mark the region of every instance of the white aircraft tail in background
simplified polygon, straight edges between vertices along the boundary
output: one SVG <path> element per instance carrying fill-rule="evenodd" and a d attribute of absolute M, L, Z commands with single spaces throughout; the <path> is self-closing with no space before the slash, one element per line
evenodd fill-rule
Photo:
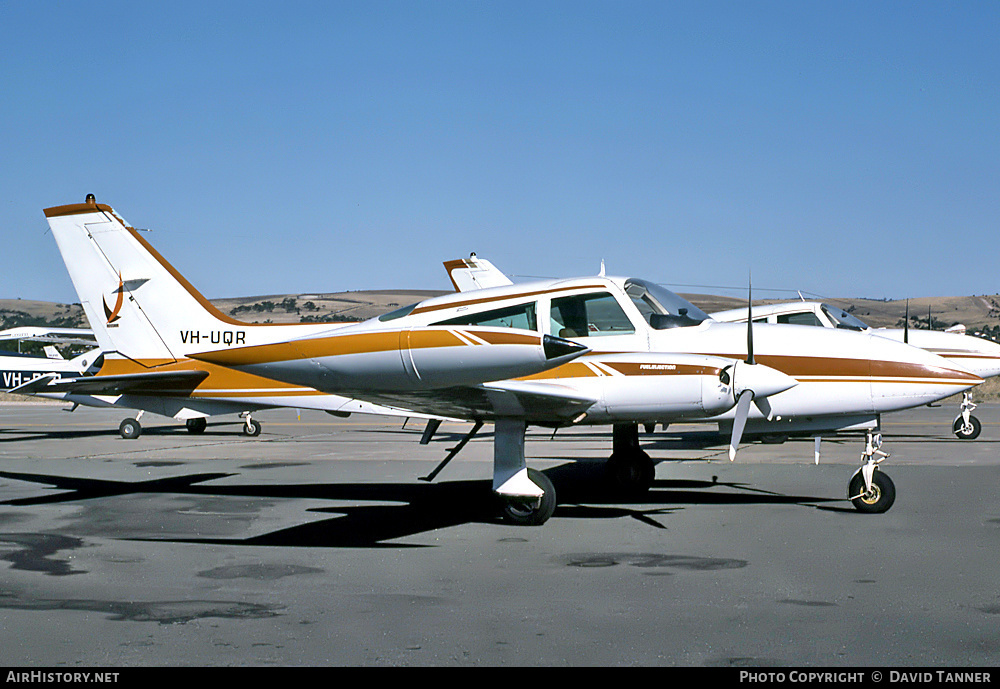
<path fill-rule="evenodd" d="M 455 288 L 459 292 L 492 287 L 499 287 L 513 284 L 511 280 L 487 260 L 478 258 L 474 252 L 466 259 L 458 259 L 445 262 L 444 265 Z"/>

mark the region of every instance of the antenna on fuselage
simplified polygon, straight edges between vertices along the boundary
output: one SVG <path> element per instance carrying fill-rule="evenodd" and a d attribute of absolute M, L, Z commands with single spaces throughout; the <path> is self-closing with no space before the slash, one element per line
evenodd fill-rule
<path fill-rule="evenodd" d="M 752 325 L 753 321 L 752 312 L 752 276 L 748 275 L 748 317 L 747 321 L 748 325 L 747 332 L 747 345 L 748 353 L 746 363 L 751 364 L 755 364 L 753 353 L 753 330 Z"/>
<path fill-rule="evenodd" d="M 908 344 L 909 317 L 908 299 L 907 298 L 905 308 L 904 333 L 904 343 Z"/>

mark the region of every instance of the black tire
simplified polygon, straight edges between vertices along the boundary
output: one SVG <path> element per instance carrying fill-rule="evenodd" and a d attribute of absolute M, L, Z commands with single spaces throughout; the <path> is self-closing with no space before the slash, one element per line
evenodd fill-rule
<path fill-rule="evenodd" d="M 543 496 L 537 504 L 533 501 L 513 499 L 506 499 L 503 508 L 503 515 L 505 520 L 516 525 L 527 526 L 539 526 L 545 523 L 553 514 L 557 505 L 555 489 L 548 477 L 540 471 L 529 468 L 527 471 L 529 479 L 544 492 Z"/>
<path fill-rule="evenodd" d="M 870 493 L 865 493 L 865 482 L 861 471 L 857 472 L 850 481 L 848 491 L 848 497 L 852 498 L 852 503 L 858 511 L 866 513 L 883 513 L 889 510 L 895 500 L 896 494 L 894 483 L 883 471 L 875 470 L 872 479 L 872 489 Z"/>
<path fill-rule="evenodd" d="M 199 434 L 205 432 L 207 425 L 207 420 L 203 417 L 197 417 L 197 418 L 186 419 L 186 427 L 188 431 L 193 434 Z"/>
<path fill-rule="evenodd" d="M 641 450 L 613 453 L 607 463 L 608 480 L 614 492 L 620 496 L 629 497 L 639 497 L 645 495 L 651 488 L 655 479 L 655 465 L 647 453 Z"/>
<path fill-rule="evenodd" d="M 141 426 L 137 420 L 133 418 L 127 418 L 120 423 L 119 432 L 123 439 L 134 439 L 139 437 L 141 433 Z"/>
<path fill-rule="evenodd" d="M 251 437 L 255 437 L 261 434 L 262 427 L 259 421 L 251 419 L 248 424 L 244 424 L 242 433 L 247 436 Z"/>
<path fill-rule="evenodd" d="M 789 436 L 788 434 L 780 433 L 766 433 L 759 436 L 760 441 L 764 444 L 783 444 L 788 440 Z"/>
<path fill-rule="evenodd" d="M 953 432 L 959 439 L 970 440 L 977 438 L 980 434 L 982 429 L 981 422 L 974 416 L 970 416 L 970 422 L 971 430 L 967 432 L 964 429 L 964 424 L 960 415 L 955 421 L 953 425 Z"/>

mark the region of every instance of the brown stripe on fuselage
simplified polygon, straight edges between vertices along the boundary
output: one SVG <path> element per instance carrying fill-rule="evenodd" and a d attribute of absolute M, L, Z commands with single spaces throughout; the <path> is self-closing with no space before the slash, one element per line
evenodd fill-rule
<path fill-rule="evenodd" d="M 673 364 L 630 362 L 600 362 L 601 364 L 627 376 L 664 375 L 696 375 L 719 376 L 721 369 L 715 367 L 686 364 Z"/>
<path fill-rule="evenodd" d="M 519 380 L 531 380 L 580 378 L 597 377 L 610 374 L 595 372 L 587 363 L 612 369 L 625 376 L 645 376 L 652 375 L 663 376 L 686 375 L 706 375 L 715 377 L 719 375 L 721 369 L 715 367 L 686 364 L 665 364 L 661 362 L 610 362 L 602 361 L 598 358 L 587 360 L 569 362 L 550 370 L 519 378 Z"/>
<path fill-rule="evenodd" d="M 383 331 L 338 335 L 232 349 L 188 354 L 191 358 L 227 366 L 236 366 L 354 354 L 360 354 L 409 349 L 421 349 L 471 346 L 463 339 L 448 329 L 415 329 L 406 331 Z M 492 337 L 497 340 L 496 344 L 513 344 L 540 345 L 541 336 L 468 329 L 459 330 L 489 342 Z M 401 332 L 404 336 L 401 342 Z"/>
<path fill-rule="evenodd" d="M 552 369 L 527 376 L 520 377 L 516 380 L 535 380 L 558 379 L 597 377 L 600 375 L 582 362 L 575 361 L 566 363 Z"/>
<path fill-rule="evenodd" d="M 531 345 L 540 343 L 540 337 L 523 333 L 513 332 L 481 331 L 467 329 L 459 332 L 466 332 L 492 345 Z"/>
<path fill-rule="evenodd" d="M 773 368 L 794 378 L 805 377 L 822 377 L 826 379 L 868 379 L 875 378 L 887 381 L 898 379 L 918 379 L 931 380 L 936 379 L 966 380 L 971 383 L 982 380 L 977 376 L 968 372 L 948 368 L 905 362 L 829 357 L 811 357 L 796 355 L 773 355 L 757 354 L 754 359 L 759 363 Z M 735 359 L 744 359 L 746 354 L 721 354 L 715 353 L 709 355 Z"/>

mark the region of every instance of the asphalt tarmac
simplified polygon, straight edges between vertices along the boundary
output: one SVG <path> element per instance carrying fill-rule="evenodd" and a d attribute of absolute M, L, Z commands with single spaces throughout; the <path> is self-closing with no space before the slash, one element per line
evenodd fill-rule
<path fill-rule="evenodd" d="M 12 404 L 0 407 L 0 665 L 9 667 L 310 666 L 430 666 L 959 667 L 994 666 L 1000 661 L 1000 498 L 1000 405 L 979 405 L 983 434 L 975 441 L 956 440 L 950 430 L 956 407 L 924 408 L 884 417 L 886 471 L 896 483 L 897 501 L 886 515 L 861 515 L 846 501 L 848 480 L 859 464 L 862 437 L 823 442 L 820 465 L 814 464 L 812 439 L 743 446 L 734 464 L 711 427 L 684 425 L 641 438 L 657 463 L 655 488 L 640 501 L 618 502 L 603 491 L 601 464 L 610 452 L 610 429 L 529 430 L 528 464 L 545 471 L 557 487 L 560 507 L 542 527 L 513 527 L 498 520 L 490 497 L 491 439 L 488 426 L 431 484 L 417 479 L 432 470 L 470 426 L 446 423 L 430 445 L 419 445 L 422 423 L 384 417 L 339 418 L 289 409 L 260 412 L 263 434 L 244 438 L 235 416 L 212 422 L 202 435 L 192 435 L 174 421 L 146 415 L 142 437 L 124 441 L 116 431 L 122 412 L 84 408 L 67 415 L 59 405 Z"/>

